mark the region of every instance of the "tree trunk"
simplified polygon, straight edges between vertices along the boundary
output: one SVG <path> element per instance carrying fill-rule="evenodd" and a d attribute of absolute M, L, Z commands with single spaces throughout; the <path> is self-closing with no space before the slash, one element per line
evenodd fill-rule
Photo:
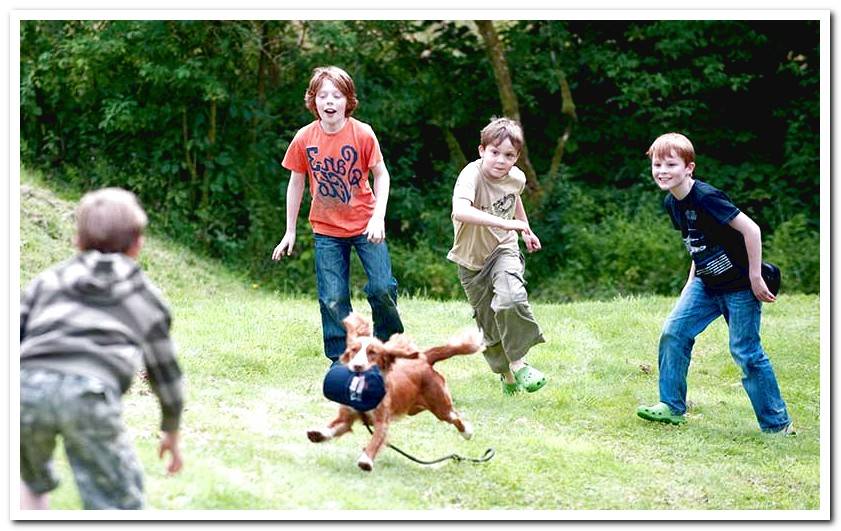
<path fill-rule="evenodd" d="M 455 166 L 460 169 L 465 167 L 467 164 L 467 159 L 457 139 L 451 129 L 446 126 L 439 126 L 441 129 L 444 135 L 446 143 L 449 149 L 451 160 Z"/>
<path fill-rule="evenodd" d="M 186 107 L 182 107 L 181 111 L 182 117 L 182 137 L 184 150 L 185 162 L 188 171 L 191 177 L 191 189 L 194 189 L 197 181 L 197 173 L 195 156 L 192 156 L 189 148 L 189 131 L 187 119 Z"/>
<path fill-rule="evenodd" d="M 269 35 L 268 22 L 262 20 L 259 24 L 260 37 L 259 54 L 257 73 L 257 100 L 260 107 L 264 106 L 266 99 L 265 88 L 267 73 L 267 66 L 269 39 Z M 252 144 L 256 143 L 259 125 L 256 112 L 252 119 Z"/>
<path fill-rule="evenodd" d="M 214 153 L 213 146 L 216 140 L 216 126 L 217 104 L 215 99 L 210 99 L 209 118 L 208 141 L 207 157 L 212 158 Z M 207 209 L 209 205 L 210 185 L 210 171 L 204 170 L 202 177 L 202 191 L 200 209 L 203 211 Z"/>
<path fill-rule="evenodd" d="M 210 100 L 209 119 L 208 142 L 211 145 L 215 144 L 217 132 L 217 101 L 215 98 Z"/>
<path fill-rule="evenodd" d="M 485 44 L 486 49 L 493 68 L 502 105 L 503 114 L 508 117 L 522 123 L 517 97 L 515 93 L 503 47 L 492 21 L 488 20 L 477 20 L 476 23 Z M 527 145 L 524 134 L 524 140 L 519 160 L 519 164 L 522 168 L 527 178 L 526 186 L 532 196 L 540 194 L 540 185 L 535 171 L 529 159 Z"/>
<path fill-rule="evenodd" d="M 557 176 L 564 153 L 565 145 L 571 134 L 573 123 L 577 121 L 577 117 L 574 103 L 569 85 L 563 72 L 559 70 L 562 100 L 562 113 L 568 117 L 564 131 L 558 140 L 550 165 L 549 176 L 553 178 Z"/>

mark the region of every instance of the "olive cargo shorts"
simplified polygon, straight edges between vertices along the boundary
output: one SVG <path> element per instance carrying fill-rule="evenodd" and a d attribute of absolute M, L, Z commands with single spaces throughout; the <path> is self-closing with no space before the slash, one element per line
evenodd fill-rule
<path fill-rule="evenodd" d="M 545 341 L 528 302 L 526 283 L 523 276 L 525 261 L 521 253 L 512 249 L 498 248 L 488 258 L 482 270 L 475 272 L 459 265 L 459 278 L 470 304 L 474 310 L 474 317 L 484 336 L 486 348 L 483 354 L 492 371 L 496 373 L 506 373 L 509 369 L 509 363 L 520 359 L 525 356 L 530 348 Z"/>
<path fill-rule="evenodd" d="M 59 485 L 53 469 L 52 458 L 58 435 L 62 436 L 65 449 L 85 509 L 142 509 L 144 504 L 142 470 L 121 420 L 121 397 L 119 391 L 106 386 L 98 380 L 79 375 L 66 374 L 50 370 L 21 368 L 20 449 L 20 476 L 32 492 L 39 494 L 49 492 Z"/>

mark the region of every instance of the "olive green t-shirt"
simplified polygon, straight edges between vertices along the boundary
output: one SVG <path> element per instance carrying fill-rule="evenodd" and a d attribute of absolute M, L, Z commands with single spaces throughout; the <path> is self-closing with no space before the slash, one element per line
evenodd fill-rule
<path fill-rule="evenodd" d="M 512 167 L 507 175 L 499 179 L 485 175 L 481 170 L 481 158 L 467 165 L 458 176 L 454 189 L 453 198 L 468 199 L 475 208 L 507 220 L 514 219 L 516 200 L 524 189 L 527 178 L 518 167 Z M 481 270 L 490 254 L 499 247 L 508 247 L 519 251 L 517 232 L 493 227 L 464 223 L 453 219 L 454 231 L 454 245 L 447 255 L 448 259 L 468 269 L 475 271 Z"/>

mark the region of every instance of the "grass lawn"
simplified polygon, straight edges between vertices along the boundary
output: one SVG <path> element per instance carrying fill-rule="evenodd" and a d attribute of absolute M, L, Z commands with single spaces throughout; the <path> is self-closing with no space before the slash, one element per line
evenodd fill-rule
<path fill-rule="evenodd" d="M 452 427 L 424 412 L 391 425 L 390 442 L 426 460 L 454 452 L 478 458 L 490 446 L 497 455 L 486 464 L 452 462 L 424 468 L 385 448 L 372 474 L 359 471 L 354 462 L 370 436 L 361 425 L 345 437 L 319 445 L 309 443 L 304 432 L 329 420 L 337 407 L 321 395 L 321 381 L 328 364 L 321 350 L 320 317 L 316 301 L 267 291 L 153 234 L 139 260 L 151 279 L 163 290 L 174 314 L 173 333 L 186 379 L 186 407 L 181 424 L 185 470 L 169 478 L 157 456 L 159 404 L 143 383 L 136 382 L 125 398 L 125 418 L 144 466 L 149 507 L 157 509 L 422 509 L 499 509 L 544 510 L 605 509 L 820 509 L 820 393 L 819 376 L 819 297 L 782 293 L 777 303 L 763 306 L 763 339 L 799 434 L 793 439 L 761 434 L 728 349 L 726 324 L 719 318 L 697 341 L 690 373 L 688 423 L 678 427 L 646 422 L 635 416 L 636 405 L 657 400 L 657 345 L 660 329 L 675 299 L 669 297 L 643 297 L 569 304 L 532 304 L 548 341 L 529 353 L 529 361 L 548 375 L 550 384 L 535 394 L 506 398 L 480 355 L 453 358 L 437 366 L 446 375 L 457 409 L 474 424 L 475 438 L 465 442 Z M 55 195 L 23 171 L 21 189 L 21 286 L 44 268 L 71 255 L 73 197 Z M 421 347 L 436 344 L 473 323 L 467 301 L 442 302 L 404 297 L 399 305 L 407 331 Z M 65 457 L 57 457 L 62 484 L 51 496 L 52 509 L 77 509 L 81 506 Z M 370 315 L 366 300 L 354 300 L 354 308 Z"/>

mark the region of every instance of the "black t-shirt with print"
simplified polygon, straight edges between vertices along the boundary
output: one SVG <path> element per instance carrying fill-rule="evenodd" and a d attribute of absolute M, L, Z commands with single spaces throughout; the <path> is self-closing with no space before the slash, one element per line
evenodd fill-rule
<path fill-rule="evenodd" d="M 671 194 L 667 195 L 664 201 L 664 205 L 676 229 L 680 230 L 686 247 L 695 264 L 695 273 L 708 288 L 720 291 L 735 291 L 750 287 L 747 252 L 742 234 L 728 225 L 740 212 L 725 193 L 708 184 L 696 179 L 690 191 L 684 199 L 678 200 Z"/>

